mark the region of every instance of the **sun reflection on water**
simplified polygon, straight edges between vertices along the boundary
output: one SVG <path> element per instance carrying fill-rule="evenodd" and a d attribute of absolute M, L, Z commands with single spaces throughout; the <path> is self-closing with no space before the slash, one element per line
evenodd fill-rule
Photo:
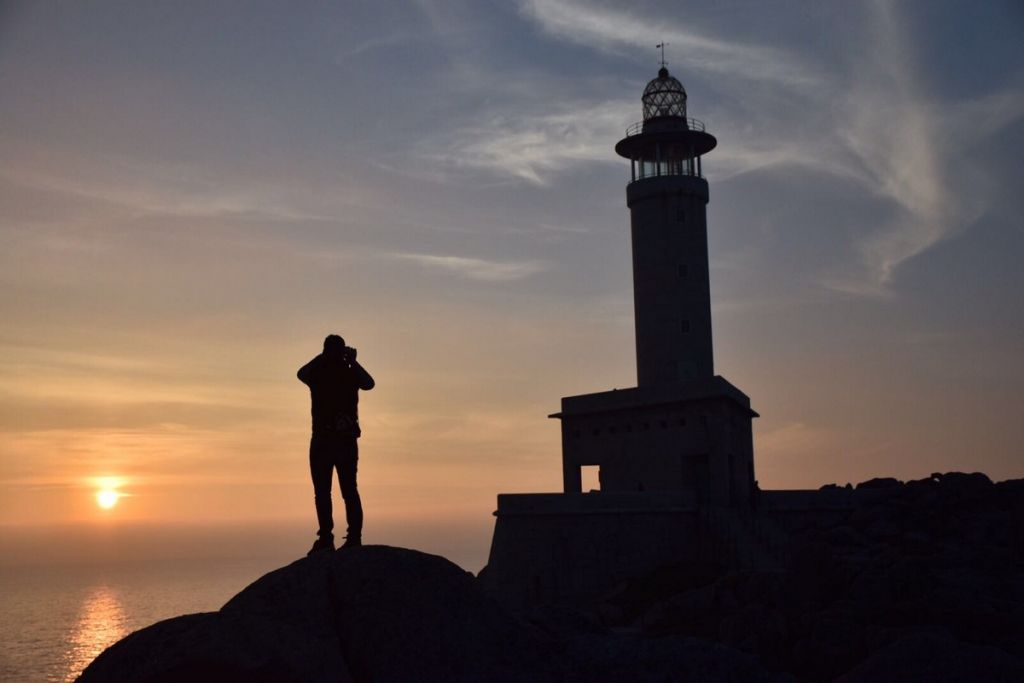
<path fill-rule="evenodd" d="M 64 658 L 67 665 L 64 681 L 73 681 L 91 661 L 106 648 L 127 634 L 126 615 L 117 591 L 107 586 L 97 586 L 91 590 L 82 605 L 76 625 L 69 635 Z"/>

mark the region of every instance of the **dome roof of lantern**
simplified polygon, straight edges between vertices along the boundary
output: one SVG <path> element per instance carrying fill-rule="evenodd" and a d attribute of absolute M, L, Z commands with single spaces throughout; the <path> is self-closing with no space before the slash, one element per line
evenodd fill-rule
<path fill-rule="evenodd" d="M 686 117 L 686 92 L 679 80 L 671 76 L 664 66 L 659 71 L 657 77 L 649 82 L 645 88 L 642 98 L 643 106 L 643 117 L 645 121 L 649 119 L 663 116 Z"/>

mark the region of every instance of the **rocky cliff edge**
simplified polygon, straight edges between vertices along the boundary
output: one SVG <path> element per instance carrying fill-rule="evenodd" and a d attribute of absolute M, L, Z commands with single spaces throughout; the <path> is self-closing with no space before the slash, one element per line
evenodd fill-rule
<path fill-rule="evenodd" d="M 780 678 L 761 672 L 755 658 L 721 645 L 692 638 L 650 639 L 643 636 L 606 632 L 585 621 L 554 630 L 513 617 L 480 590 L 474 577 L 442 557 L 380 545 L 316 554 L 267 574 L 234 597 L 218 612 L 187 615 L 166 620 L 131 634 L 102 653 L 81 675 L 82 683 L 108 682 L 233 681 L 494 681 L 637 680 L 768 681 Z"/>

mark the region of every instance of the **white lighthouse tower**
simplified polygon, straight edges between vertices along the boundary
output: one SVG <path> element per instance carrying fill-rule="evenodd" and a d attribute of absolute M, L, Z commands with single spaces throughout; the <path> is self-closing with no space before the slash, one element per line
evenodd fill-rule
<path fill-rule="evenodd" d="M 663 66 L 642 92 L 643 120 L 629 127 L 614 149 L 630 161 L 631 173 L 625 194 L 631 217 L 637 379 L 637 388 L 562 398 L 562 411 L 552 416 L 562 420 L 564 490 L 568 493 L 581 492 L 581 467 L 598 466 L 601 492 L 680 491 L 696 503 L 723 506 L 749 505 L 754 482 L 751 419 L 756 416 L 746 395 L 714 372 L 709 277 L 706 208 L 709 198 L 708 184 L 702 174 L 702 157 L 718 144 L 702 122 L 687 117 L 687 95 L 681 83 Z"/>
<path fill-rule="evenodd" d="M 687 95 L 681 83 L 663 65 L 656 78 L 649 82 L 643 93 L 643 121 L 633 125 L 615 148 L 617 153 L 631 161 L 631 181 L 627 187 L 627 202 L 631 215 L 636 347 L 638 386 L 643 387 L 711 377 L 714 373 L 709 287 L 706 205 L 709 199 L 707 182 L 702 176 L 702 156 L 715 148 L 717 140 L 705 131 L 704 123 L 687 117 Z"/>
<path fill-rule="evenodd" d="M 751 406 L 748 396 L 714 372 L 706 210 L 709 194 L 701 159 L 718 144 L 702 123 L 687 116 L 687 91 L 663 66 L 642 94 L 643 120 L 629 127 L 614 149 L 631 163 L 626 198 L 631 220 L 637 379 L 636 387 L 561 398 L 561 411 L 550 416 L 561 421 L 564 493 L 500 494 L 486 582 L 498 594 L 538 600 L 597 591 L 620 579 L 675 561 L 707 555 L 707 538 L 719 537 L 718 522 L 746 517 L 755 499 Z M 599 490 L 583 492 L 581 468 L 598 468 Z"/>

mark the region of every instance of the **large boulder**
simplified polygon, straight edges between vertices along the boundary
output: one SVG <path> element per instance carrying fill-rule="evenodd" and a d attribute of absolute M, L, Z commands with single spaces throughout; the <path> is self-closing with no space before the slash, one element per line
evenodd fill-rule
<path fill-rule="evenodd" d="M 80 681 L 175 683 L 182 681 L 250 681 L 257 683 L 316 681 L 352 681 L 338 648 L 280 622 L 217 612 L 186 615 L 166 620 L 131 634 L 106 650 L 83 671 Z"/>
<path fill-rule="evenodd" d="M 398 548 L 371 546 L 315 555 L 265 575 L 228 602 L 219 612 L 180 617 L 159 623 L 128 636 L 100 655 L 83 673 L 81 681 L 122 681 L 145 682 L 180 680 L 265 681 L 500 681 L 545 680 L 554 678 L 548 643 L 527 625 L 516 620 L 478 589 L 472 576 L 443 558 Z"/>
<path fill-rule="evenodd" d="M 334 637 L 353 676 L 358 680 L 443 680 L 447 681 L 518 680 L 537 677 L 549 667 L 543 642 L 526 626 L 513 618 L 477 588 L 474 577 L 443 558 L 414 551 L 382 546 L 369 546 L 316 556 L 267 575 L 230 600 L 222 609 L 222 613 L 255 616 L 292 625 L 304 631 Z M 292 569 L 302 564 L 311 565 L 319 580 L 311 583 Z"/>

